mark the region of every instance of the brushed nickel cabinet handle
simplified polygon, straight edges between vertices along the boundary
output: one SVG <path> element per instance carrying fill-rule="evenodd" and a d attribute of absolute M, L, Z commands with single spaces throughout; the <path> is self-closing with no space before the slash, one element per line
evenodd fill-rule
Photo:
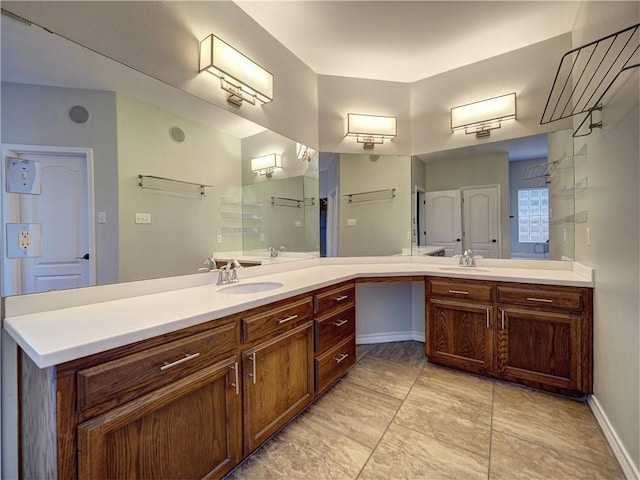
<path fill-rule="evenodd" d="M 553 301 L 552 299 L 548 299 L 531 297 L 527 297 L 528 302 L 529 301 L 545 303 L 553 303 Z"/>
<path fill-rule="evenodd" d="M 180 359 L 173 362 L 164 362 L 160 369 L 162 371 L 166 370 L 188 361 L 192 359 L 197 358 L 200 354 L 201 353 L 197 352 L 193 354 L 186 353 L 184 357 Z"/>
<path fill-rule="evenodd" d="M 339 302 L 345 300 L 349 298 L 348 295 L 340 295 L 342 296 L 334 297 L 333 296 L 333 300 Z"/>
<path fill-rule="evenodd" d="M 504 330 L 505 328 L 505 311 L 503 310 L 501 310 L 501 329 Z"/>
<path fill-rule="evenodd" d="M 468 291 L 454 290 L 449 290 L 448 293 L 456 294 L 469 295 L 469 293 Z"/>
<path fill-rule="evenodd" d="M 233 366 L 231 367 L 230 367 L 234 372 L 235 379 L 234 383 L 230 384 L 234 387 L 235 387 L 235 391 L 236 395 L 239 395 L 239 380 L 238 375 L 239 377 L 238 368 L 238 362 L 235 362 Z"/>
<path fill-rule="evenodd" d="M 340 354 L 338 357 L 334 357 L 334 360 L 337 362 L 335 363 L 339 363 L 341 362 L 349 356 L 349 354 L 347 353 L 342 353 L 344 354 Z"/>
<path fill-rule="evenodd" d="M 256 356 L 255 352 L 251 354 L 250 353 L 249 359 L 252 363 L 252 373 L 249 374 L 250 377 L 252 377 L 252 381 L 255 386 L 256 382 Z"/>
<path fill-rule="evenodd" d="M 339 320 L 333 323 L 335 325 L 333 326 L 339 327 L 346 324 L 350 320 L 341 319 L 343 320 Z"/>
<path fill-rule="evenodd" d="M 488 307 L 486 310 L 486 327 L 489 328 L 490 328 L 490 310 Z"/>
<path fill-rule="evenodd" d="M 278 320 L 278 324 L 286 323 L 287 322 L 295 319 L 298 318 L 298 315 L 291 315 L 287 317 L 282 319 L 280 319 Z"/>

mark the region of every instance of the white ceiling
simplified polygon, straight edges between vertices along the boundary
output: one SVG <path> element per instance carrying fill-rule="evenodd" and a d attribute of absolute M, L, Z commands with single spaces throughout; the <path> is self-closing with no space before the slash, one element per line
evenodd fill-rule
<path fill-rule="evenodd" d="M 569 32 L 572 28 L 580 7 L 581 1 L 315 1 L 255 1 L 235 0 L 236 4 L 288 49 L 318 74 L 403 82 L 412 82 L 498 55 Z"/>

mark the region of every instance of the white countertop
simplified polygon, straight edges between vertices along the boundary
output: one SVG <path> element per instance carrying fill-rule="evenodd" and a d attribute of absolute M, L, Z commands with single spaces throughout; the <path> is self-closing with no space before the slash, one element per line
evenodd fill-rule
<path fill-rule="evenodd" d="M 593 287 L 593 270 L 577 263 L 565 262 L 513 261 L 481 259 L 477 268 L 457 268 L 454 259 L 442 257 L 363 257 L 307 260 L 282 264 L 247 268 L 239 271 L 240 282 L 281 282 L 284 286 L 267 292 L 243 294 L 218 293 L 222 287 L 214 285 L 218 275 L 206 274 L 107 286 L 6 298 L 4 328 L 17 343 L 41 369 L 226 316 L 340 282 L 360 277 L 426 275 L 514 282 Z"/>

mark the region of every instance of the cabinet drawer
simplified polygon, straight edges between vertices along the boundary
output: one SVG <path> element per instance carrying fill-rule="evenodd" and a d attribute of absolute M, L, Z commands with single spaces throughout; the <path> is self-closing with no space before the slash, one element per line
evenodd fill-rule
<path fill-rule="evenodd" d="M 149 392 L 194 372 L 218 360 L 235 352 L 238 344 L 238 334 L 237 323 L 233 322 L 174 342 L 78 371 L 77 375 L 78 385 L 78 407 L 81 411 L 92 406 L 111 400 L 112 406 L 120 404 Z"/>
<path fill-rule="evenodd" d="M 314 312 L 320 314 L 324 314 L 348 304 L 353 305 L 355 301 L 355 284 L 349 282 L 349 284 L 324 292 L 316 294 L 314 297 L 315 307 Z"/>
<path fill-rule="evenodd" d="M 309 296 L 299 300 L 285 303 L 262 312 L 242 319 L 242 333 L 243 343 L 248 343 L 266 336 L 274 336 L 290 329 L 298 325 L 302 322 L 310 320 L 313 314 L 313 306 L 312 297 Z"/>
<path fill-rule="evenodd" d="M 584 305 L 583 292 L 574 290 L 562 290 L 539 288 L 530 288 L 500 287 L 497 288 L 497 296 L 498 302 L 552 308 L 558 308 L 574 310 L 582 310 Z"/>
<path fill-rule="evenodd" d="M 315 320 L 315 352 L 321 353 L 345 339 L 355 334 L 355 310 L 353 306 L 347 306 L 336 312 L 320 317 Z"/>
<path fill-rule="evenodd" d="M 351 336 L 330 350 L 314 359 L 315 367 L 315 382 L 316 392 L 318 393 L 325 389 L 329 386 L 349 369 L 355 362 L 355 336 Z"/>
<path fill-rule="evenodd" d="M 484 301 L 492 301 L 493 297 L 493 286 L 487 285 L 477 282 L 469 282 L 453 280 L 439 280 L 431 279 L 428 283 L 428 287 L 430 295 L 446 296 L 452 298 L 470 299 Z"/>

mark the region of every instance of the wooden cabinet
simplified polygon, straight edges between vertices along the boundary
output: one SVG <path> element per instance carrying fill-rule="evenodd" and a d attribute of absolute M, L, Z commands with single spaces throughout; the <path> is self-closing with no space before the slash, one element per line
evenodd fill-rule
<path fill-rule="evenodd" d="M 242 319 L 243 336 L 247 341 L 242 354 L 244 405 L 244 452 L 247 456 L 310 403 L 314 396 L 313 381 L 313 347 L 312 296 L 303 296 L 290 301 L 285 301 L 275 306 L 269 306 L 249 312 L 248 316 Z"/>
<path fill-rule="evenodd" d="M 431 362 L 570 395 L 578 395 L 592 393 L 592 290 L 588 288 L 549 286 L 468 280 L 427 278 L 426 287 L 427 308 L 426 313 L 426 353 Z"/>
<path fill-rule="evenodd" d="M 587 393 L 592 392 L 592 351 L 591 290 L 568 287 L 528 286 L 502 286 L 497 287 L 497 304 L 499 318 L 497 340 L 497 368 L 503 378 L 562 392 L 569 391 Z"/>
<path fill-rule="evenodd" d="M 55 369 L 57 446 L 56 477 L 61 479 L 154 478 L 221 478 L 242 460 L 242 406 L 239 349 L 239 328 L 237 319 L 225 318 L 167 334 L 60 365 Z M 28 456 L 37 454 L 23 444 L 23 466 L 32 461 Z M 25 360 L 22 367 L 26 371 L 33 371 L 34 366 Z"/>
<path fill-rule="evenodd" d="M 428 301 L 428 314 L 429 320 L 427 332 L 427 355 L 432 362 L 446 364 L 477 373 L 484 373 L 490 371 L 493 366 L 493 306 L 485 305 L 476 305 L 468 302 L 444 300 L 435 298 Z"/>
<path fill-rule="evenodd" d="M 325 390 L 344 374 L 355 363 L 355 285 L 352 281 L 318 291 L 314 296 L 315 318 L 314 322 L 315 336 L 315 354 L 314 358 L 315 384 L 315 393 L 319 394 Z"/>
<path fill-rule="evenodd" d="M 148 478 L 220 478 L 240 461 L 240 419 L 238 413 L 239 386 L 237 382 L 238 364 L 235 356 L 204 369 L 80 424 L 78 428 L 78 477 L 83 479 Z"/>

